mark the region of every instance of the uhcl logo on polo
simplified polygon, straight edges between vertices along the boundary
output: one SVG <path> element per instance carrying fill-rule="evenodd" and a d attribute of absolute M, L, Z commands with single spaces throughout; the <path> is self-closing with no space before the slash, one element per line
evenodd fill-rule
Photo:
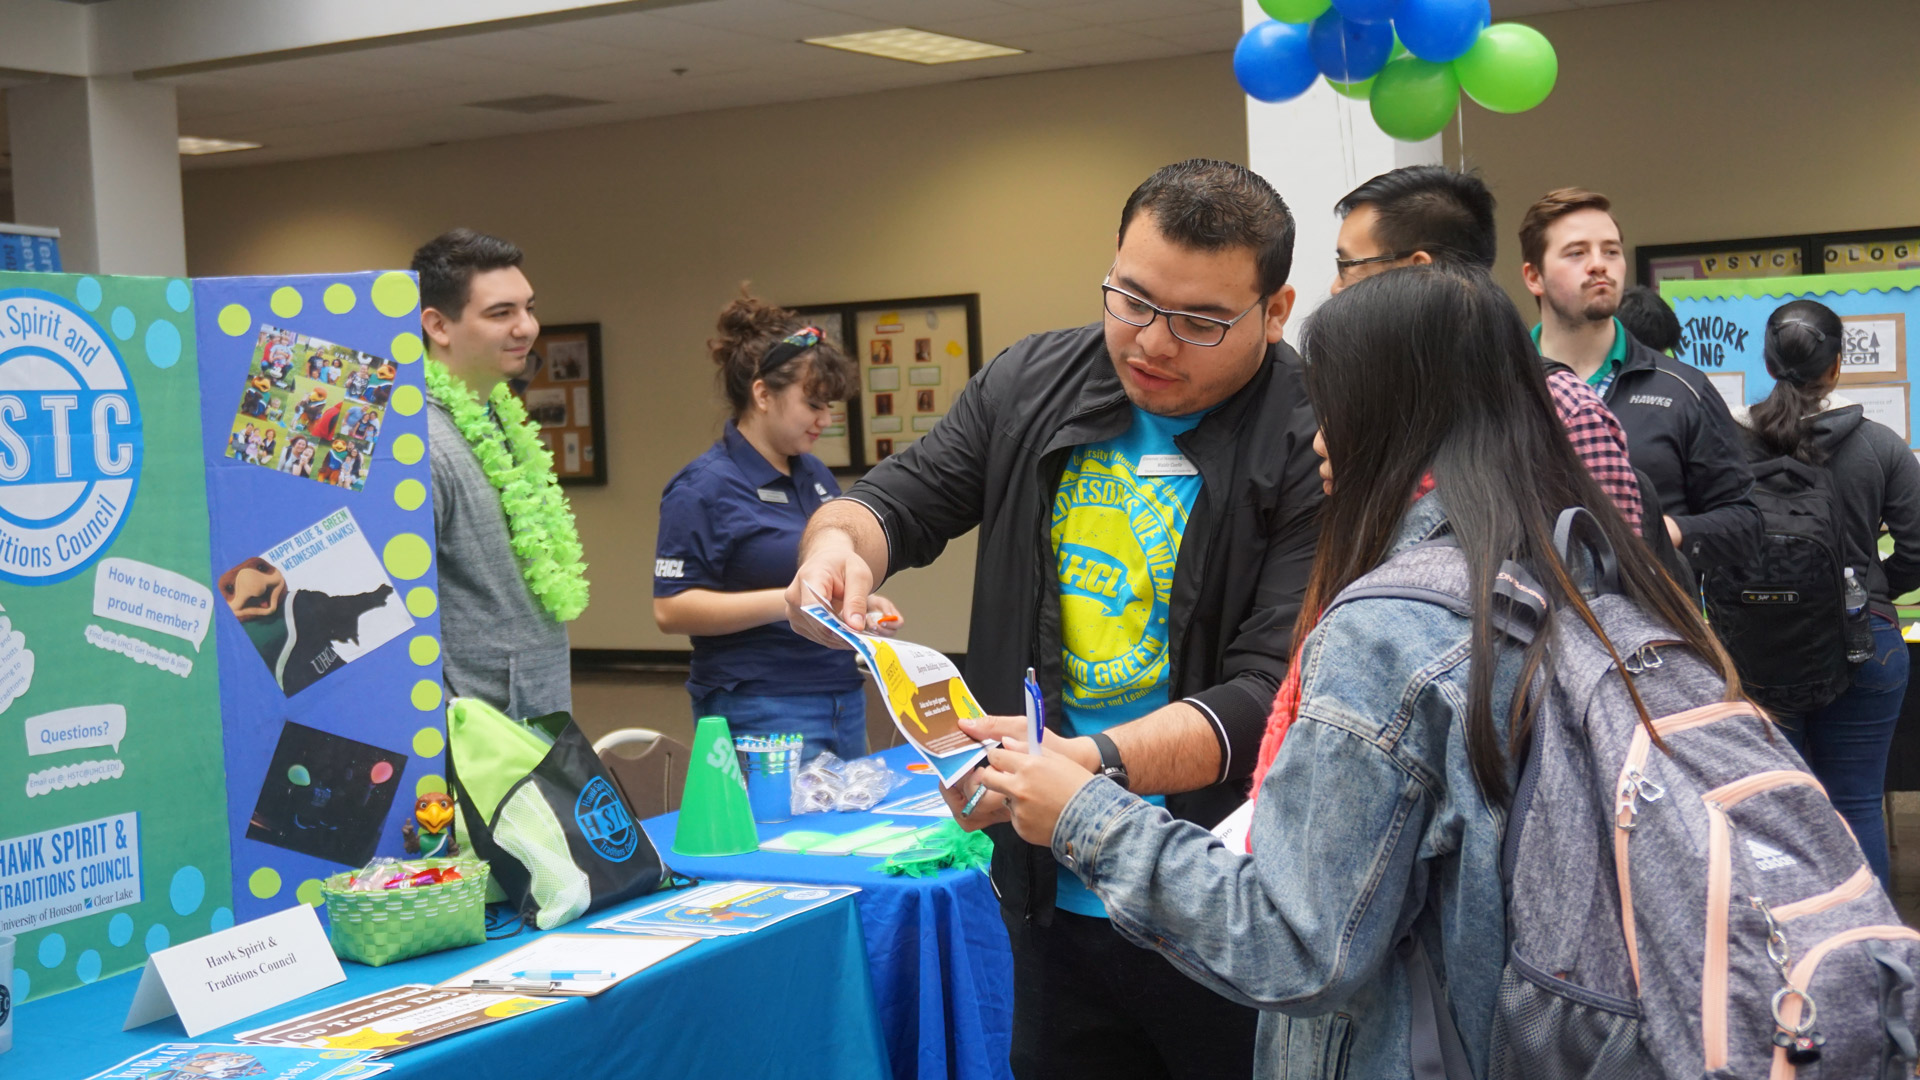
<path fill-rule="evenodd" d="M 101 328 L 68 300 L 37 290 L 0 291 L 0 580 L 27 585 L 49 584 L 70 578 L 92 564 L 114 540 L 133 502 L 143 454 L 139 405 L 124 363 Z"/>

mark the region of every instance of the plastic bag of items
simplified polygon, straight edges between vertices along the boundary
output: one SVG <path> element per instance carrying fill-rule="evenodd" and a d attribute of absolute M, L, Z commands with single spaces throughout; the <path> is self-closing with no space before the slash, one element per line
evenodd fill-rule
<path fill-rule="evenodd" d="M 875 756 L 845 762 L 830 752 L 824 752 L 800 768 L 793 778 L 791 809 L 796 814 L 832 811 L 869 811 L 908 779 Z"/>

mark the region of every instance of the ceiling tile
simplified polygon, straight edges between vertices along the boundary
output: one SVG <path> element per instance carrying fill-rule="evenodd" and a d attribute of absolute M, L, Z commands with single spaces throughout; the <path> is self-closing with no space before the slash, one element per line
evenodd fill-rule
<path fill-rule="evenodd" d="M 1049 12 L 1009 9 L 1006 13 L 971 19 L 948 19 L 944 17 L 922 20 L 914 24 L 918 28 L 1014 47 L 1021 47 L 1018 40 L 1030 34 L 1059 32 L 1083 27 L 1085 23 Z"/>

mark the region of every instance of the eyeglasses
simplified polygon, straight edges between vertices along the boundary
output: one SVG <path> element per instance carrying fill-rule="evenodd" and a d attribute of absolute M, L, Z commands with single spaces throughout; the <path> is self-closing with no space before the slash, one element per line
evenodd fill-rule
<path fill-rule="evenodd" d="M 1396 252 L 1363 258 L 1347 259 L 1335 258 L 1338 277 L 1346 279 L 1349 271 L 1357 267 L 1375 264 L 1395 262 L 1411 257 L 1415 252 Z"/>
<path fill-rule="evenodd" d="M 1129 325 L 1142 328 L 1152 325 L 1156 318 L 1165 317 L 1170 330 L 1180 341 L 1204 347 L 1218 346 L 1234 326 L 1266 301 L 1268 297 L 1263 295 L 1244 311 L 1228 321 L 1181 311 L 1161 308 L 1142 298 L 1109 283 L 1102 283 L 1105 310 L 1113 317 Z"/>

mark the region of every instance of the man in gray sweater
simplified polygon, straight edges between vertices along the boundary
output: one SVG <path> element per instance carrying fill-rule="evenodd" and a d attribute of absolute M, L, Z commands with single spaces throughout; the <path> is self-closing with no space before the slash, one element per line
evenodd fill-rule
<path fill-rule="evenodd" d="M 429 448 L 440 594 L 443 672 L 449 695 L 481 699 L 518 719 L 571 709 L 569 641 L 567 631 L 530 588 L 512 542 L 514 526 L 475 449 L 476 442 L 508 447 L 506 433 L 489 405 L 484 421 L 463 432 L 451 403 L 432 393 L 428 399 Z M 523 373 L 540 327 L 534 313 L 534 292 L 521 268 L 522 251 L 508 241 L 458 228 L 431 241 L 416 252 L 411 265 L 419 277 L 426 354 L 482 403 L 502 383 Z"/>

